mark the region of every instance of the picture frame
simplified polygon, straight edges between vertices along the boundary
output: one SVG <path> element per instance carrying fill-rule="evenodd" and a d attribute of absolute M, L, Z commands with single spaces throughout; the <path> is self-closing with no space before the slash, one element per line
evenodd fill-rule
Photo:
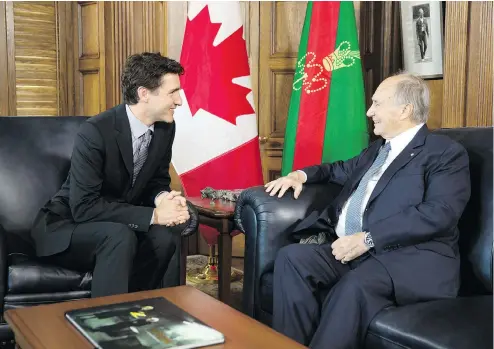
<path fill-rule="evenodd" d="M 443 75 L 443 54 L 444 50 L 443 27 L 443 10 L 441 1 L 400 1 L 400 9 L 402 32 L 403 60 L 404 70 L 417 75 L 425 79 L 441 78 Z"/>

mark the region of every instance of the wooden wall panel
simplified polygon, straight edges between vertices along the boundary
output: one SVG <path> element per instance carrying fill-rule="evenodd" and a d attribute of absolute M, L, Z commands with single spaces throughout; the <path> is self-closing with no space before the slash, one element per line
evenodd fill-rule
<path fill-rule="evenodd" d="M 14 116 L 17 114 L 16 107 L 16 82 L 15 59 L 15 40 L 14 35 L 15 31 L 14 26 L 14 19 L 13 2 L 7 2 L 5 9 L 6 10 L 5 17 L 6 21 L 7 43 L 7 49 L 6 53 L 7 59 L 7 73 L 8 95 L 9 115 Z"/>
<path fill-rule="evenodd" d="M 58 72 L 58 82 L 57 86 L 59 106 L 59 115 L 64 116 L 70 116 L 75 115 L 74 103 L 75 93 L 75 83 L 74 79 L 75 69 L 74 44 L 73 38 L 74 28 L 74 23 L 72 19 L 72 12 L 73 2 L 56 1 L 57 22 Z"/>
<path fill-rule="evenodd" d="M 166 53 L 166 6 L 164 2 L 134 2 L 124 1 L 122 2 L 112 2 L 111 5 L 106 7 L 107 18 L 112 17 L 113 23 L 106 22 L 106 29 L 113 28 L 112 36 L 108 35 L 109 40 L 106 44 L 107 48 L 106 52 L 107 56 L 112 58 L 108 60 L 114 65 L 107 71 L 110 76 L 112 81 L 110 94 L 107 102 L 108 106 L 122 103 L 120 81 L 120 77 L 127 57 L 134 53 L 146 52 L 144 51 Z"/>
<path fill-rule="evenodd" d="M 148 2 L 113 1 L 109 2 L 81 2 L 77 4 L 78 9 L 74 15 L 74 20 L 79 25 L 75 38 L 78 55 L 77 67 L 78 73 L 83 75 L 76 84 L 76 102 L 78 114 L 90 116 L 110 108 L 123 102 L 120 85 L 120 77 L 126 60 L 129 55 L 146 51 L 166 53 L 167 32 L 166 25 L 166 3 L 162 1 Z M 99 95 L 97 99 L 94 95 L 88 95 L 84 92 L 87 86 L 81 86 L 85 74 L 93 74 L 98 71 L 99 78 L 89 77 L 86 82 L 93 84 Z"/>
<path fill-rule="evenodd" d="M 106 107 L 106 93 L 105 66 L 104 41 L 106 33 L 104 22 L 104 10 L 105 2 L 79 2 L 74 5 L 73 16 L 74 21 L 77 25 L 74 31 L 74 46 L 76 54 L 76 67 L 78 79 L 74 79 L 75 83 L 75 111 L 77 115 L 92 116 L 107 108 Z"/>
<path fill-rule="evenodd" d="M 443 106 L 443 110 L 442 127 L 455 127 L 464 125 L 465 106 L 466 66 L 467 50 L 468 28 L 468 2 L 464 1 L 447 3 L 446 12 L 446 22 L 444 67 Z"/>
<path fill-rule="evenodd" d="M 85 71 L 81 76 L 81 83 L 83 94 L 83 109 L 86 115 L 95 115 L 99 113 L 100 99 L 100 95 L 98 87 L 100 83 L 100 77 L 98 71 Z"/>
<path fill-rule="evenodd" d="M 294 70 L 306 10 L 307 2 L 260 2 L 260 33 L 271 33 L 271 35 L 261 35 L 259 41 L 259 88 L 266 97 L 259 100 L 258 118 L 259 122 L 259 135 L 261 143 L 261 151 L 264 179 L 266 181 L 281 169 L 276 166 L 281 164 L 280 159 L 282 155 L 284 140 L 284 130 L 286 123 L 288 107 L 291 94 Z"/>
<path fill-rule="evenodd" d="M 42 116 L 58 116 L 57 61 L 57 32 L 56 28 L 57 22 L 55 3 L 51 2 L 38 3 L 30 2 L 13 2 L 14 47 L 16 98 L 16 115 L 21 116 L 37 115 Z"/>
<path fill-rule="evenodd" d="M 440 128 L 442 124 L 443 104 L 443 79 L 437 79 L 433 80 L 426 80 L 430 90 L 430 103 L 429 118 L 427 123 L 428 129 L 433 129 Z"/>
<path fill-rule="evenodd" d="M 2 82 L 0 85 L 0 116 L 6 116 L 10 115 L 9 104 L 8 62 L 7 57 L 7 33 L 6 10 L 6 2 L 0 2 L 0 81 Z"/>
<path fill-rule="evenodd" d="M 494 39 L 493 32 L 493 20 L 494 5 L 492 2 L 481 1 L 470 3 L 470 15 L 468 33 L 468 42 L 467 83 L 465 126 L 491 126 L 493 123 L 493 55 L 494 48 L 493 43 Z"/>
<path fill-rule="evenodd" d="M 284 137 L 287 120 L 289 104 L 292 90 L 293 74 L 294 74 L 292 70 L 288 71 L 279 71 L 273 72 L 273 75 L 271 79 L 273 86 L 272 90 L 273 92 L 272 98 L 273 112 L 272 123 L 270 127 L 273 137 Z"/>
<path fill-rule="evenodd" d="M 66 37 L 60 38 L 60 32 L 65 33 L 66 18 L 65 13 L 65 5 L 54 2 L 37 2 L 17 1 L 15 2 L 5 2 L 0 5 L 0 71 L 0 77 L 3 82 L 0 115 L 23 116 L 56 116 L 68 110 L 69 82 L 67 81 L 69 65 L 67 62 Z"/>
<path fill-rule="evenodd" d="M 79 6 L 79 22 L 85 24 L 80 27 L 80 40 L 79 44 L 80 50 L 80 58 L 98 58 L 100 50 L 99 36 L 98 33 L 104 28 L 99 28 L 98 13 L 99 8 L 97 2 L 93 2 L 89 3 L 84 3 Z"/>
<path fill-rule="evenodd" d="M 279 56 L 283 58 L 288 57 L 297 57 L 300 36 L 304 22 L 305 14 L 306 2 L 302 2 L 298 4 L 293 2 L 276 1 L 271 3 L 272 18 L 271 29 L 271 43 L 270 45 L 272 57 Z"/>

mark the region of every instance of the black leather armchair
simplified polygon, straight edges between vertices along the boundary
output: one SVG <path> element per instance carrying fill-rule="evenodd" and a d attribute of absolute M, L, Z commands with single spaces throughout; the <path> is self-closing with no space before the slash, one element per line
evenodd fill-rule
<path fill-rule="evenodd" d="M 82 273 L 39 262 L 36 258 L 29 232 L 34 218 L 40 208 L 57 192 L 68 173 L 73 143 L 80 124 L 85 121 L 86 117 L 0 117 L 0 315 L 0 348 L 12 346 L 14 336 L 3 319 L 3 311 L 13 308 L 71 300 L 90 297 L 91 272 Z M 194 207 L 189 204 L 191 218 L 188 225 L 182 233 L 183 238 L 197 232 L 198 216 Z M 185 265 L 187 245 L 185 241 L 182 245 L 181 282 L 185 285 Z"/>
<path fill-rule="evenodd" d="M 397 348 L 439 348 L 443 349 L 492 348 L 493 328 L 492 272 L 493 264 L 493 128 L 437 129 L 435 132 L 447 135 L 463 144 L 469 154 L 471 175 L 472 195 L 459 223 L 462 283 L 459 297 L 451 300 L 441 300 L 400 307 L 390 307 L 379 313 L 371 324 L 366 338 L 365 349 Z M 274 261 L 278 250 L 285 245 L 298 242 L 290 233 L 295 224 L 313 211 L 325 207 L 340 191 L 339 185 L 306 185 L 297 201 L 290 192 L 280 199 L 267 195 L 263 187 L 255 187 L 242 192 L 237 203 L 235 215 L 236 223 L 246 238 L 243 304 L 244 310 L 247 314 L 269 325 L 272 317 L 272 277 Z"/>

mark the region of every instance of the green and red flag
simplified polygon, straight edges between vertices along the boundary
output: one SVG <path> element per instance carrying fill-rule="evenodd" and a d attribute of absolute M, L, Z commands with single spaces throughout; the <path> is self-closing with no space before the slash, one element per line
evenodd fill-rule
<path fill-rule="evenodd" d="M 307 7 L 300 43 L 287 121 L 282 166 L 282 176 L 302 167 L 348 159 L 359 154 L 368 144 L 368 135 L 362 70 L 353 2 L 349 1 L 309 1 Z"/>

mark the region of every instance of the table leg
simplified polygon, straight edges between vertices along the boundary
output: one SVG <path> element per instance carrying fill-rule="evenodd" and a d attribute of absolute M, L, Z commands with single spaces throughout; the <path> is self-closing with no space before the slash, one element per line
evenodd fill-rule
<path fill-rule="evenodd" d="M 219 300 L 227 304 L 230 304 L 230 285 L 232 258 L 232 247 L 231 226 L 231 222 L 227 219 L 222 219 L 222 228 L 220 232 L 219 241 L 219 281 L 218 279 L 219 287 Z"/>

